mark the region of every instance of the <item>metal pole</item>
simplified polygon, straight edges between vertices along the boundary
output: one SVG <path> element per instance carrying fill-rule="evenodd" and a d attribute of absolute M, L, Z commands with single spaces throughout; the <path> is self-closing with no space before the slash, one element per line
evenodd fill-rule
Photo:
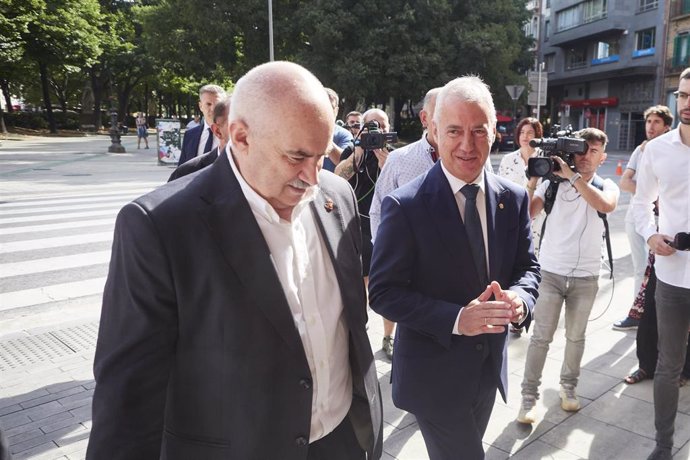
<path fill-rule="evenodd" d="M 272 5 L 272 0 L 268 0 L 268 8 L 269 30 L 269 55 L 270 61 L 274 61 L 274 51 L 273 28 Z"/>
<path fill-rule="evenodd" d="M 536 115 L 537 120 L 540 120 L 540 110 L 541 88 L 541 75 L 544 64 L 543 62 L 538 65 L 538 86 L 536 112 L 537 117 Z"/>

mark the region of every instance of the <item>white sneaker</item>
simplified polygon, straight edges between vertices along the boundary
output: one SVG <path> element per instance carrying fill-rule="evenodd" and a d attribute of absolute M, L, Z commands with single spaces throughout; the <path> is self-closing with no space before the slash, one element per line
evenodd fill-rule
<path fill-rule="evenodd" d="M 575 392 L 575 386 L 568 384 L 561 384 L 559 395 L 561 399 L 561 408 L 566 411 L 570 412 L 574 412 L 578 411 L 581 407 L 579 400 Z"/>
<path fill-rule="evenodd" d="M 525 424 L 533 424 L 536 420 L 536 397 L 531 395 L 523 395 L 522 400 L 521 407 L 517 417 L 517 422 Z"/>

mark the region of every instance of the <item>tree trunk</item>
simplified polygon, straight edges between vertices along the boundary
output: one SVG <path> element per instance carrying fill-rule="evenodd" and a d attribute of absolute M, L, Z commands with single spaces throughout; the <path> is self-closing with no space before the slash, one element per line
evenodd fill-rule
<path fill-rule="evenodd" d="M 404 100 L 400 98 L 391 98 L 391 105 L 393 109 L 393 120 L 392 126 L 394 127 L 394 131 L 399 132 L 401 131 L 401 117 L 400 115 L 402 111 L 404 104 Z"/>
<path fill-rule="evenodd" d="M 43 97 L 44 104 L 49 124 L 50 132 L 54 134 L 57 133 L 56 123 L 54 117 L 51 104 L 50 97 L 50 88 L 48 74 L 48 69 L 47 65 L 43 62 L 39 61 L 39 70 L 42 89 Z"/>
<path fill-rule="evenodd" d="M 11 95 L 9 89 L 9 84 L 8 80 L 4 79 L 0 79 L 0 86 L 2 90 L 3 95 L 5 99 L 7 110 L 8 113 L 12 113 L 14 109 L 13 110 L 11 99 Z"/>
<path fill-rule="evenodd" d="M 143 109 L 147 116 L 149 116 L 149 90 L 148 83 L 145 83 L 144 94 L 144 107 Z"/>
<path fill-rule="evenodd" d="M 3 111 L 1 104 L 0 107 L 0 132 L 2 132 L 2 134 L 7 134 L 7 131 L 6 126 L 4 120 L 4 109 Z"/>
<path fill-rule="evenodd" d="M 101 82 L 95 67 L 91 67 L 91 84 L 94 98 L 93 117 L 93 122 L 96 130 L 98 131 L 102 125 L 102 121 L 101 108 L 103 96 L 103 90 Z"/>

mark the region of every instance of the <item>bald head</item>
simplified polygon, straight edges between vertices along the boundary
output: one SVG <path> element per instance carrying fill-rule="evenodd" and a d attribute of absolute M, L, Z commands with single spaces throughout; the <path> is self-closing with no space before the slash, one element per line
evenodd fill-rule
<path fill-rule="evenodd" d="M 382 132 L 389 132 L 390 128 L 389 120 L 388 116 L 386 112 L 377 108 L 373 108 L 366 111 L 363 115 L 363 123 L 365 124 L 371 121 L 377 121 Z"/>
<path fill-rule="evenodd" d="M 288 112 L 299 114 L 301 109 L 308 108 L 314 115 L 328 119 L 332 125 L 335 121 L 328 96 L 319 80 L 310 72 L 297 64 L 281 61 L 277 61 L 261 65 L 252 69 L 238 81 L 233 92 L 230 114 L 230 122 L 242 120 L 250 129 L 255 128 L 265 130 L 275 133 L 280 130 L 284 118 Z"/>

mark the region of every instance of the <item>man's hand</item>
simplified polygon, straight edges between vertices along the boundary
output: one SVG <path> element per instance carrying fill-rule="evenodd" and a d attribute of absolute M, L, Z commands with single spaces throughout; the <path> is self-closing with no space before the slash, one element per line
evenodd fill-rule
<path fill-rule="evenodd" d="M 650 248 L 654 254 L 661 256 L 667 256 L 671 255 L 677 251 L 675 249 L 666 242 L 669 241 L 673 241 L 673 237 L 663 234 L 654 234 L 649 238 L 647 242 Z"/>
<path fill-rule="evenodd" d="M 378 165 L 379 169 L 382 169 L 389 153 L 385 148 L 381 149 L 376 149 L 373 151 L 378 161 Z"/>
<path fill-rule="evenodd" d="M 560 171 L 553 171 L 553 174 L 569 181 L 573 177 L 575 173 L 560 157 L 556 156 L 551 156 L 552 160 L 557 163 L 560 167 Z"/>
<path fill-rule="evenodd" d="M 503 291 L 498 283 L 494 281 L 491 285 L 487 286 L 485 291 L 463 308 L 458 324 L 458 333 L 469 336 L 473 336 L 486 333 L 492 333 L 496 334 L 505 332 L 505 326 L 522 314 L 522 302 L 511 298 L 512 291 Z M 496 301 L 487 301 L 494 294 Z M 520 307 L 519 314 L 517 307 L 518 303 Z"/>

